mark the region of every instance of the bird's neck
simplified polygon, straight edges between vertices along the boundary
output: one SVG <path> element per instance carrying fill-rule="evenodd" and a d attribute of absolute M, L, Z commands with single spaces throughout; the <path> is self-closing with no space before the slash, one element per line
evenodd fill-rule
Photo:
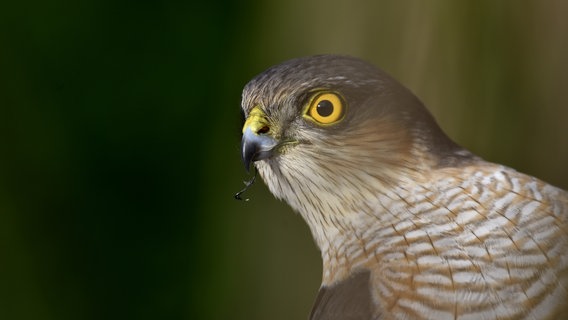
<path fill-rule="evenodd" d="M 271 191 L 285 201 L 301 215 L 308 225 L 315 241 L 322 254 L 324 284 L 339 281 L 349 275 L 352 270 L 364 266 L 369 260 L 365 239 L 372 239 L 371 234 L 380 234 L 382 229 L 388 230 L 393 223 L 406 219 L 407 210 L 402 206 L 404 202 L 394 190 L 405 189 L 427 179 L 421 173 L 427 171 L 424 166 L 430 165 L 428 161 L 424 161 L 411 168 L 403 166 L 387 166 L 384 162 L 379 170 L 364 170 L 354 167 L 348 172 L 335 172 L 333 187 L 321 182 L 330 178 L 310 176 L 310 170 L 305 171 L 302 176 L 289 176 L 284 172 L 276 172 L 285 178 L 278 180 L 288 182 L 270 185 Z M 398 206 L 388 207 L 394 200 L 399 201 Z M 388 238 L 377 237 L 376 240 L 388 242 Z M 263 177 L 269 173 L 264 171 Z M 282 191 L 281 188 L 290 188 Z M 350 177 L 345 179 L 339 177 Z"/>
<path fill-rule="evenodd" d="M 316 242 L 321 252 L 323 263 L 323 284 L 331 284 L 343 280 L 358 270 L 376 267 L 376 263 L 384 265 L 389 261 L 395 259 L 406 260 L 407 247 L 412 237 L 428 237 L 423 230 L 428 230 L 442 238 L 453 217 L 450 214 L 452 207 L 448 205 L 452 195 L 461 190 L 461 186 L 464 181 L 475 182 L 476 172 L 468 165 L 464 167 L 443 167 L 433 168 L 426 174 L 407 175 L 405 179 L 399 179 L 397 184 L 387 186 L 352 210 L 343 208 L 343 216 L 330 218 L 323 212 L 303 212 L 302 214 L 310 226 Z M 488 175 L 503 168 L 479 160 L 477 168 L 487 166 Z M 325 216 L 324 223 L 316 224 L 310 221 L 315 216 Z M 437 196 L 442 189 L 447 198 Z"/>
<path fill-rule="evenodd" d="M 377 247 L 388 248 L 390 243 L 400 237 L 392 226 L 417 218 L 411 214 L 409 209 L 412 205 L 402 196 L 404 190 L 410 193 L 418 181 L 424 178 L 417 175 L 400 182 L 396 185 L 385 186 L 373 194 L 369 192 L 369 198 L 359 201 L 357 205 L 353 207 L 340 209 L 341 214 L 324 212 L 315 208 L 311 211 L 300 211 L 310 228 L 315 241 L 321 252 L 323 267 L 323 284 L 330 284 L 343 280 L 355 271 L 367 268 L 367 264 L 376 263 L 377 255 Z"/>
<path fill-rule="evenodd" d="M 320 203 L 310 206 L 296 207 L 309 226 L 316 243 L 321 252 L 323 263 L 323 283 L 332 283 L 340 281 L 358 269 L 364 269 L 369 264 L 376 263 L 377 259 L 388 259 L 389 255 L 402 253 L 399 246 L 395 251 L 393 244 L 403 239 L 397 228 L 404 227 L 407 232 L 427 221 L 446 221 L 447 217 L 441 210 L 439 216 L 422 217 L 423 205 L 429 205 L 429 200 L 419 199 L 418 195 L 425 194 L 443 187 L 447 182 L 436 177 L 433 173 L 440 171 L 449 171 L 448 175 L 455 177 L 456 181 L 467 177 L 458 177 L 454 167 L 444 165 L 453 163 L 457 158 L 472 156 L 468 152 L 462 149 L 443 159 L 425 156 L 426 151 L 414 150 L 416 159 L 422 159 L 413 167 L 400 167 L 382 168 L 381 174 L 372 174 L 356 179 L 367 183 L 350 184 L 346 180 L 344 185 L 339 182 L 329 198 L 318 197 L 319 202 L 325 202 L 331 205 L 323 211 Z M 471 157 L 471 161 L 483 161 L 479 158 Z M 322 189 L 321 194 L 326 194 Z"/>

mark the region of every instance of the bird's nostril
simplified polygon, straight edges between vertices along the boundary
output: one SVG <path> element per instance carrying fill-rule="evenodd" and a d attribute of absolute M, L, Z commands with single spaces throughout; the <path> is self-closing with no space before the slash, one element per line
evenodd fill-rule
<path fill-rule="evenodd" d="M 264 126 L 260 128 L 257 132 L 257 134 L 263 134 L 268 133 L 270 129 L 269 128 L 268 126 Z"/>

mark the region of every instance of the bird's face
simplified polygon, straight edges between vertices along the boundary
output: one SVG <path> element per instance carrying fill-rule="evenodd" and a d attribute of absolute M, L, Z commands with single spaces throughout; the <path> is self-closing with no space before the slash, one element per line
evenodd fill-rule
<path fill-rule="evenodd" d="M 315 144 L 315 147 L 323 147 L 331 142 L 317 138 L 324 134 L 332 134 L 330 126 L 338 126 L 344 117 L 347 105 L 341 93 L 333 91 L 328 88 L 318 88 L 299 92 L 299 97 L 290 97 L 279 103 L 284 104 L 277 108 L 268 108 L 261 104 L 254 104 L 248 113 L 243 129 L 242 151 L 243 161 L 247 170 L 251 162 L 272 158 L 277 155 L 282 156 L 300 144 L 309 145 Z M 294 113 L 279 108 L 294 110 Z M 338 137 L 328 137 L 333 139 Z"/>
<path fill-rule="evenodd" d="M 418 168 L 411 155 L 414 132 L 411 127 L 419 128 L 410 120 L 409 113 L 416 112 L 414 104 L 419 103 L 408 91 L 387 75 L 369 64 L 353 58 L 338 56 L 316 56 L 288 61 L 269 69 L 252 80 L 244 89 L 242 105 L 245 116 L 242 141 L 242 158 L 247 169 L 253 162 L 274 196 L 286 201 L 307 219 L 335 219 L 359 211 L 390 185 L 406 175 L 400 172 L 416 172 Z M 321 224 L 314 222 L 310 226 Z"/>

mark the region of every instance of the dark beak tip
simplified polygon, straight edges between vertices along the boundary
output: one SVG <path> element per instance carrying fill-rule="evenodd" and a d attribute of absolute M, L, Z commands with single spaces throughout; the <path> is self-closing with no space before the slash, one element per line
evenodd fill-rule
<path fill-rule="evenodd" d="M 247 143 L 245 139 L 244 138 L 241 144 L 241 159 L 247 173 L 250 173 L 250 168 L 251 164 L 254 154 L 257 151 L 253 150 L 256 148 L 251 148 L 251 145 Z"/>
<path fill-rule="evenodd" d="M 246 173 L 248 174 L 250 173 L 251 161 L 249 160 L 245 160 L 243 157 L 243 163 Z"/>
<path fill-rule="evenodd" d="M 269 158 L 273 155 L 273 150 L 277 143 L 271 136 L 264 134 L 259 135 L 254 133 L 248 127 L 244 133 L 242 138 L 241 145 L 241 155 L 245 170 L 249 173 L 252 162 Z"/>

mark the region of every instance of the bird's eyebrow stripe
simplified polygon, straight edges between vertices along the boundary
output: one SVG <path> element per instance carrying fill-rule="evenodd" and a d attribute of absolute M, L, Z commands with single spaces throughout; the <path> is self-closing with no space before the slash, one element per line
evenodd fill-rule
<path fill-rule="evenodd" d="M 298 96 L 297 101 L 300 103 L 297 103 L 303 107 L 301 108 L 304 108 L 308 102 L 312 100 L 315 96 L 323 92 L 336 92 L 330 88 L 324 87 L 315 87 Z"/>

